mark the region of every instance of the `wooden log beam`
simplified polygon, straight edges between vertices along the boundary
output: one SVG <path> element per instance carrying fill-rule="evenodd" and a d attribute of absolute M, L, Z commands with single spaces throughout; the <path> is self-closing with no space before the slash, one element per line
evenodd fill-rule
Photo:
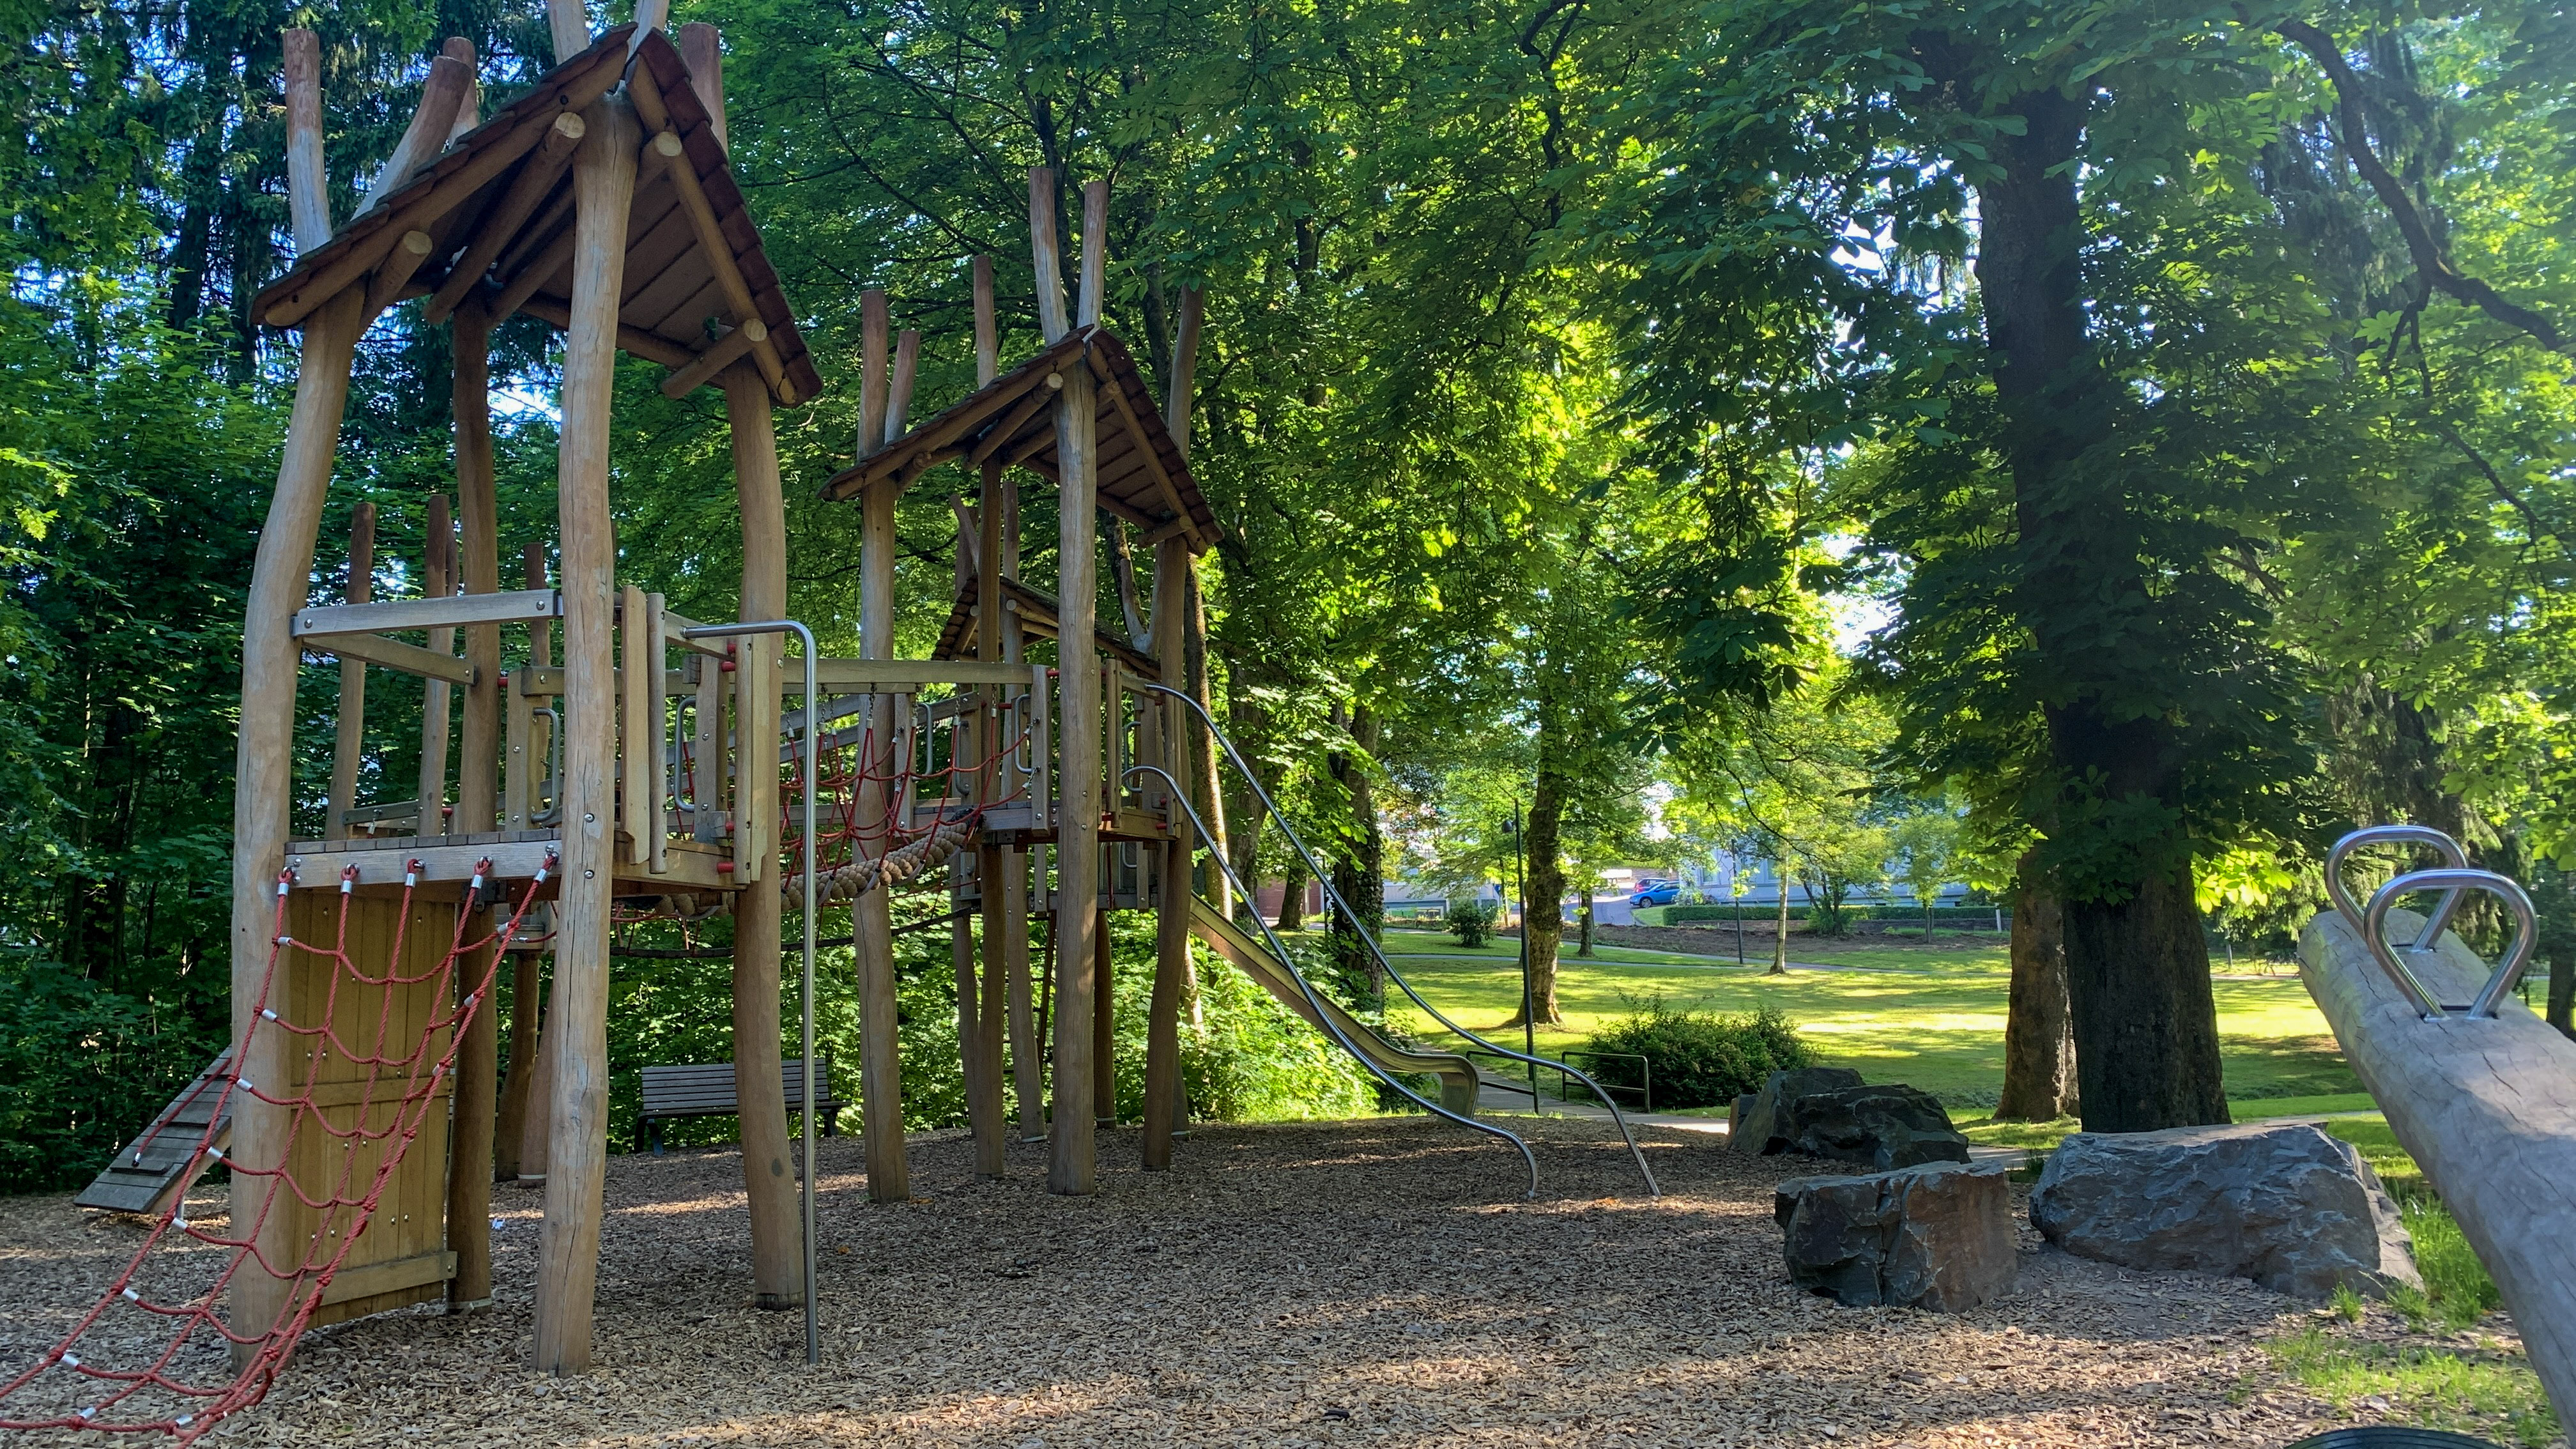
<path fill-rule="evenodd" d="M 638 328 L 620 324 L 614 332 L 617 349 L 674 368 L 686 367 L 698 357 L 681 345 Z M 571 308 L 554 302 L 551 298 L 530 297 L 516 309 L 560 327 L 568 327 L 572 313 Z"/>
<path fill-rule="evenodd" d="M 1055 174 L 1049 167 L 1032 167 L 1029 172 L 1031 229 L 1036 289 L 1042 340 L 1051 347 L 1070 330 L 1065 305 L 1061 259 L 1056 222 Z"/>
<path fill-rule="evenodd" d="M 998 376 L 998 341 L 993 260 L 991 256 L 978 254 L 972 263 L 973 329 L 978 389 L 990 385 Z"/>
<path fill-rule="evenodd" d="M 414 229 L 403 232 L 369 280 L 366 308 L 371 318 L 399 299 L 413 276 L 428 258 L 435 244 L 427 232 Z"/>
<path fill-rule="evenodd" d="M 2332 910 L 2315 916 L 2301 934 L 2301 976 L 2353 1067 L 2382 1110 L 2399 1143 L 2417 1161 L 2495 1282 L 2541 1382 L 2562 1417 L 2576 1414 L 2576 1281 L 2565 1272 L 2566 1241 L 2576 1226 L 2576 1045 L 2508 996 L 2493 1019 L 2451 1015 L 2427 1021 L 2370 955 L 2353 921 Z M 2489 966 L 2447 933 L 2432 951 L 2407 957 L 2412 970 L 2439 1001 L 2470 1002 L 2489 977 Z M 2413 940 L 2424 921 L 2408 912 L 2392 912 L 2386 930 L 2393 941 Z"/>
<path fill-rule="evenodd" d="M 1096 1189 L 1093 1011 L 1097 988 L 1097 911 L 1102 741 L 1100 675 L 1087 642 L 1094 636 L 1096 584 L 1096 406 L 1090 369 L 1068 368 L 1057 406 L 1057 452 L 1061 490 L 1059 552 L 1060 807 L 1057 818 L 1055 939 L 1057 972 L 1054 1018 L 1054 1110 L 1051 1127 L 1048 1189 L 1054 1193 L 1085 1196 Z"/>
<path fill-rule="evenodd" d="M 1170 522 L 1178 522 L 1195 550 L 1203 549 L 1196 522 L 1185 502 L 1176 481 L 1171 477 L 1151 443 L 1123 387 L 1113 379 L 1104 384 L 1114 411 L 1129 434 L 1134 447 L 1174 517 Z M 1147 528 L 1159 540 L 1166 520 L 1154 520 Z"/>
<path fill-rule="evenodd" d="M 1083 188 L 1082 247 L 1078 308 L 1075 323 L 1079 328 L 1100 325 L 1105 301 L 1106 222 L 1110 185 L 1105 179 L 1088 182 Z"/>
<path fill-rule="evenodd" d="M 1192 415 L 1195 364 L 1204 314 L 1204 290 L 1196 286 L 1182 290 L 1180 311 L 1169 375 L 1164 421 L 1176 449 L 1185 461 L 1188 457 Z"/>
<path fill-rule="evenodd" d="M 898 336 L 887 398 L 883 443 L 889 446 L 903 436 L 916 378 L 921 338 L 918 330 L 906 329 Z"/>
<path fill-rule="evenodd" d="M 863 1133 L 870 1197 L 876 1202 L 899 1202 L 911 1197 L 902 1125 L 896 993 L 889 892 L 877 890 L 860 897 L 852 908 L 861 1021 Z M 859 611 L 860 655 L 869 660 L 892 660 L 897 557 L 896 494 L 883 488 L 869 490 L 862 499 Z M 862 419 L 858 448 L 862 454 L 881 446 L 891 415 L 887 358 L 889 320 L 884 293 L 871 288 L 862 299 Z M 874 757 L 866 761 L 854 808 L 865 830 L 874 831 L 893 806 L 886 783 L 893 766 L 892 744 L 898 722 L 888 694 L 874 697 L 868 715 Z"/>
<path fill-rule="evenodd" d="M 356 780 L 363 752 L 364 699 L 366 690 L 365 661 L 355 656 L 342 658 L 339 667 L 339 703 L 335 726 L 335 745 L 324 832 L 326 839 L 341 839 L 347 836 L 346 813 L 354 803 Z M 375 513 L 373 502 L 361 501 L 353 508 L 347 580 L 343 590 L 343 599 L 352 604 L 364 604 L 371 596 Z"/>
<path fill-rule="evenodd" d="M 577 240 L 563 376 L 558 480 L 565 695 L 560 893 L 556 906 L 557 958 L 546 1044 L 553 1065 L 551 1131 L 535 1308 L 534 1367 L 558 1375 L 585 1372 L 590 1365 L 603 1195 L 609 1081 L 605 1032 L 614 846 L 615 690 L 611 649 L 615 540 L 608 498 L 609 441 L 626 224 L 634 188 L 639 128 L 623 99 L 605 96 L 587 113 L 588 132 L 573 165 Z"/>
<path fill-rule="evenodd" d="M 554 118 L 506 192 L 477 225 L 473 240 L 423 310 L 423 321 L 434 324 L 445 320 L 478 283 L 555 189 L 586 129 L 580 114 L 565 111 Z"/>
<path fill-rule="evenodd" d="M 758 318 L 751 318 L 724 333 L 690 361 L 676 369 L 660 386 L 665 397 L 676 399 L 689 395 L 746 354 L 754 343 L 767 339 L 767 328 Z"/>
<path fill-rule="evenodd" d="M 1156 963 L 1148 1006 L 1147 1051 L 1142 1158 L 1147 1171 L 1169 1170 L 1179 1121 L 1181 1098 L 1179 1022 L 1183 1000 L 1192 986 L 1191 912 L 1195 907 L 1189 874 L 1196 840 L 1176 799 L 1163 807 L 1178 832 L 1168 844 L 1142 847 L 1160 852 L 1160 897 L 1156 904 Z M 1177 538 L 1156 547 L 1152 639 L 1156 659 L 1166 679 L 1179 677 L 1186 649 L 1189 552 Z M 1183 800 L 1192 794 L 1190 734 L 1183 706 L 1167 697 L 1153 696 L 1161 716 L 1159 765 L 1171 774 Z"/>
<path fill-rule="evenodd" d="M 448 53 L 434 58 L 413 117 L 354 215 L 352 220 L 366 216 L 446 147 L 457 113 L 474 83 L 473 64 Z"/>
<path fill-rule="evenodd" d="M 622 665 L 618 678 L 620 705 L 618 760 L 620 765 L 619 818 L 624 833 L 623 859 L 629 866 L 645 863 L 652 811 L 647 805 L 658 764 L 657 735 L 650 722 L 661 706 L 654 686 L 661 662 L 646 657 L 648 639 L 646 595 L 632 584 L 620 588 L 619 629 Z"/>
<path fill-rule="evenodd" d="M 470 688 L 474 682 L 473 668 L 465 659 L 370 634 L 338 634 L 306 641 L 304 648 L 346 660 L 358 660 L 416 678 L 439 681 L 449 685 Z"/>
<path fill-rule="evenodd" d="M 587 49 L 592 43 L 585 0 L 547 0 L 547 14 L 556 63 L 560 64 Z"/>
<path fill-rule="evenodd" d="M 496 481 L 489 406 L 489 315 L 477 304 L 458 310 L 453 327 L 452 405 L 461 532 L 460 583 L 467 598 L 497 598 L 500 573 Z M 455 822 L 459 833 L 483 833 L 498 827 L 501 716 L 501 629 L 496 622 L 467 627 L 465 656 L 474 678 L 463 701 Z"/>
<path fill-rule="evenodd" d="M 737 325 L 759 317 L 757 304 L 694 167 L 685 154 L 685 145 L 676 132 L 661 130 L 654 138 L 651 149 L 662 165 Z M 753 342 L 752 357 L 768 386 L 776 393 L 784 386 L 784 365 L 772 342 L 764 338 Z"/>
<path fill-rule="evenodd" d="M 299 256 L 310 254 L 329 244 L 334 229 L 330 218 L 328 174 L 325 165 L 321 110 L 319 40 L 315 31 L 293 27 L 283 32 L 283 60 L 287 106 L 287 171 L 292 236 Z"/>

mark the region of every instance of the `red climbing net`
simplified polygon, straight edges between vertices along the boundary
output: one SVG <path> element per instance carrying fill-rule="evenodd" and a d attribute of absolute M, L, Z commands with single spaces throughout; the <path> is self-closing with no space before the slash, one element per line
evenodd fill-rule
<path fill-rule="evenodd" d="M 1016 766 L 1033 736 L 1028 716 L 1014 709 L 988 710 L 981 696 L 969 693 L 951 705 L 957 712 L 938 718 L 937 707 L 917 707 L 915 721 L 896 727 L 891 745 L 883 744 L 873 721 L 817 737 L 817 871 L 826 875 L 861 862 L 881 862 L 944 831 L 973 830 L 996 808 L 1029 799 L 1028 771 Z M 797 740 L 788 746 L 781 793 L 782 882 L 794 879 L 803 869 L 801 797 L 807 748 Z M 1001 781 L 995 800 L 980 800 L 978 785 L 988 770 Z M 880 790 L 883 808 L 863 820 L 861 799 Z M 985 722 L 982 729 L 968 727 L 977 715 Z"/>
<path fill-rule="evenodd" d="M 486 895 L 487 861 L 478 867 L 444 954 L 426 970 L 408 976 L 398 970 L 418 880 L 417 866 L 407 870 L 394 942 L 382 971 L 371 974 L 350 952 L 349 919 L 356 871 L 342 875 L 335 937 L 328 945 L 296 940 L 287 931 L 291 875 L 280 876 L 272 948 L 250 1021 L 288 1032 L 301 1063 L 300 1085 L 244 1079 L 250 1041 L 239 1041 L 224 1067 L 191 1090 L 218 1094 L 186 1172 L 221 1164 L 231 1172 L 230 1207 L 222 1226 L 188 1220 L 183 1190 L 114 1279 L 54 1347 L 0 1388 L 0 1429 L 82 1429 L 118 1433 L 161 1433 L 191 1443 L 229 1414 L 263 1399 L 374 1215 L 380 1199 L 431 1113 L 446 1110 L 439 1093 L 472 1020 L 488 1003 L 501 952 L 553 867 L 550 859 L 499 926 L 469 937 Z M 215 1147 L 215 1123 L 236 1091 L 288 1112 L 275 1164 L 247 1165 Z M 270 1005 L 292 951 L 330 963 L 315 1026 L 290 1022 Z M 230 1322 L 222 1306 L 229 1286 L 252 1264 L 288 1284 L 276 1317 L 265 1325 Z M 274 1261 L 258 1240 L 288 1193 L 318 1224 L 290 1261 Z M 362 1068 L 352 1125 L 334 1126 L 318 1100 L 319 1070 L 336 1053 L 341 1065 Z M 435 1002 L 415 1040 L 392 1041 L 398 996 L 423 990 Z M 332 1164 L 307 1183 L 290 1170 L 299 1140 L 315 1132 L 334 1140 L 314 1157 Z M 344 994 L 361 1022 L 374 1006 L 372 1040 L 343 1040 Z M 459 961 L 481 953 L 482 975 L 457 992 Z M 136 1141 L 147 1141 L 176 1116 L 176 1104 Z"/>

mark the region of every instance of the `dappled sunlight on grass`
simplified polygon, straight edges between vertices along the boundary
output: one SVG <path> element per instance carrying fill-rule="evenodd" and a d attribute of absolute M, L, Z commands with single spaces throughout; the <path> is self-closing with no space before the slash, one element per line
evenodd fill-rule
<path fill-rule="evenodd" d="M 1772 1006 L 1791 1017 L 1828 1063 L 1855 1067 L 1873 1081 L 1905 1081 L 1963 1107 L 1990 1105 L 2000 1085 L 2009 970 L 2001 947 L 1979 952 L 1908 949 L 1814 950 L 1792 940 L 1798 959 L 1900 969 L 1794 972 L 1781 977 L 1704 958 L 1606 948 L 1595 959 L 1561 958 L 1558 988 L 1564 1023 L 1537 1033 L 1543 1049 L 1575 1047 L 1638 1003 L 1659 995 L 1674 1007 L 1733 1014 Z M 2357 1087 L 2320 1015 L 2295 976 L 2274 980 L 2214 981 L 2230 1096 L 2248 1101 L 2354 1091 Z M 1389 932 L 1388 948 L 1399 954 L 1396 964 L 1437 1007 L 1473 1029 L 1498 1028 L 1519 1006 L 1517 942 L 1498 938 L 1472 953 L 1430 933 Z M 1388 1010 L 1391 1023 L 1426 1040 L 1439 1036 L 1434 1024 L 1400 1000 Z"/>

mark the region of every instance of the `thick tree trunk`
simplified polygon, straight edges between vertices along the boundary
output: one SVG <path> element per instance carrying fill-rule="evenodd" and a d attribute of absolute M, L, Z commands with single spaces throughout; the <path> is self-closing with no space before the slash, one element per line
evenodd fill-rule
<path fill-rule="evenodd" d="M 1595 918 L 1593 891 L 1588 884 L 1583 891 L 1581 903 L 1578 910 L 1578 956 L 1588 958 L 1594 955 L 1593 945 Z"/>
<path fill-rule="evenodd" d="M 2120 683 L 2104 679 L 2102 600 L 2144 595 L 2130 506 L 2078 473 L 2078 459 L 2110 437 L 2109 385 L 2087 356 L 2081 250 L 2085 237 L 2075 181 L 2089 98 L 2046 89 L 2014 98 L 2024 134 L 1998 138 L 1998 170 L 1981 182 L 1978 276 L 1998 397 L 2004 405 L 2022 565 L 2019 609 L 2036 642 L 2036 668 L 2060 694 L 2046 712 L 2051 763 L 2063 789 L 2099 794 L 2101 805 L 2162 826 L 2119 842 L 2125 862 L 2094 866 L 2091 880 L 2064 883 L 2064 939 L 2085 1126 L 2090 1130 L 2135 1131 L 2227 1120 L 2206 946 L 2191 887 L 2190 850 L 2178 804 L 2180 740 L 2165 718 L 2116 709 L 2106 698 Z"/>
<path fill-rule="evenodd" d="M 2062 932 L 2062 910 L 2053 889 L 2040 879 L 2035 863 L 2025 855 L 2017 882 L 2010 940 L 2010 990 L 2004 1049 L 2004 1082 L 1995 1112 L 1997 1119 L 2045 1121 L 2076 1114 L 2078 1101 L 2072 1018 Z"/>
<path fill-rule="evenodd" d="M 1538 772 L 1526 826 L 1527 875 L 1522 926 L 1531 985 L 1529 1014 L 1540 1024 L 1561 1025 L 1563 1020 L 1557 997 L 1557 968 L 1562 936 L 1562 905 L 1566 881 L 1559 853 L 1565 781 L 1559 773 L 1544 767 Z M 1521 1025 L 1524 1015 L 1517 1010 L 1505 1025 Z M 1544 756 L 1550 742 L 1542 738 L 1541 751 Z"/>
<path fill-rule="evenodd" d="M 1311 878 L 1302 861 L 1292 853 L 1283 871 L 1281 900 L 1274 920 L 1274 929 L 1284 933 L 1304 929 L 1304 908 Z"/>

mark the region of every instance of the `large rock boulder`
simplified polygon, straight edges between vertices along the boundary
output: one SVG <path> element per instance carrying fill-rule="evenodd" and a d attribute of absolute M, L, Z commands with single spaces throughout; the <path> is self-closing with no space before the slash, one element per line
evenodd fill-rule
<path fill-rule="evenodd" d="M 1919 1089 L 1900 1085 L 1861 1085 L 1857 1073 L 1842 1069 L 1814 1068 L 1772 1073 L 1750 1103 L 1732 1113 L 1731 1145 L 1740 1152 L 1767 1154 L 1791 1152 L 1866 1165 L 1881 1172 L 1937 1161 L 1968 1162 L 1967 1140 L 1956 1131 L 1937 1099 Z"/>
<path fill-rule="evenodd" d="M 2001 1170 L 1976 1170 L 1950 1162 L 1863 1176 L 1823 1176 L 1784 1181 L 1775 1191 L 1775 1217 L 1784 1230 L 1784 1256 L 1793 1282 L 1847 1306 L 1890 1305 L 1954 1312 L 1981 1305 L 2011 1290 L 2017 1274 L 2016 1237 L 2009 1188 Z"/>
<path fill-rule="evenodd" d="M 2030 1219 L 2049 1241 L 2075 1254 L 2136 1268 L 2246 1277 L 2283 1294 L 2321 1300 L 2341 1285 L 2378 1297 L 2394 1284 L 2422 1287 L 2395 1204 L 2357 1150 L 2310 1123 L 2250 1123 L 2124 1134 L 2073 1133 L 2051 1157 L 2030 1199 Z"/>
<path fill-rule="evenodd" d="M 1767 1154 L 1785 1150 L 1785 1139 L 1775 1143 L 1775 1130 L 1782 1104 L 1813 1093 L 1862 1085 L 1862 1076 L 1855 1070 L 1825 1067 L 1772 1071 L 1757 1092 L 1739 1098 L 1730 1116 L 1730 1144 L 1735 1150 L 1756 1154 Z"/>

